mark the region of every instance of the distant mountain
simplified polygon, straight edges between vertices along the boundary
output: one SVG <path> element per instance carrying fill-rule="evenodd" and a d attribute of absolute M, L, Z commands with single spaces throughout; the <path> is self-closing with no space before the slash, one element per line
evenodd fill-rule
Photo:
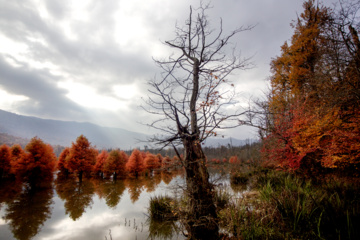
<path fill-rule="evenodd" d="M 19 144 L 22 148 L 24 148 L 30 140 L 29 139 L 25 139 L 20 137 L 16 137 L 8 134 L 6 133 L 0 133 L 0 145 L 5 144 L 9 146 L 11 146 L 15 144 Z"/>
<path fill-rule="evenodd" d="M 145 142 L 140 142 L 139 140 L 145 141 L 148 137 L 148 135 L 140 133 L 124 130 L 126 129 L 103 127 L 95 124 L 84 122 L 77 122 L 53 120 L 24 116 L 0 110 L 0 133 L 5 133 L 4 137 L 11 135 L 19 138 L 18 140 L 22 143 L 36 136 L 40 138 L 45 142 L 53 145 L 70 146 L 72 142 L 76 141 L 76 138 L 82 134 L 88 138 L 90 142 L 98 148 L 119 148 L 125 150 L 130 150 L 134 148 L 143 148 L 144 146 L 149 144 Z M 233 138 L 208 138 L 203 146 L 212 147 L 217 147 L 223 145 L 240 146 L 246 144 L 248 140 L 241 140 Z M 17 143 L 15 138 L 10 141 Z"/>
<path fill-rule="evenodd" d="M 139 143 L 139 140 L 146 140 L 147 135 L 129 131 L 119 128 L 102 127 L 91 123 L 83 122 L 84 123 L 65 121 L 51 120 L 25 116 L 20 115 L 0 110 L 0 133 L 6 133 L 10 135 L 27 139 L 30 139 L 36 136 L 40 138 L 45 142 L 54 145 L 71 146 L 71 142 L 76 141 L 76 138 L 82 134 L 88 138 L 90 142 L 98 148 L 120 148 L 126 150 L 146 145 L 146 143 Z"/>

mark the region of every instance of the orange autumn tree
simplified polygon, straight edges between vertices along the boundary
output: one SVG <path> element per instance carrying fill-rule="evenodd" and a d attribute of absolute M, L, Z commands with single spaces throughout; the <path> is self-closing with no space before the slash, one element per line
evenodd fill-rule
<path fill-rule="evenodd" d="M 75 143 L 73 142 L 71 147 L 70 150 L 69 158 L 67 162 L 68 169 L 73 172 L 77 174 L 79 179 L 79 182 L 82 182 L 82 178 L 84 173 L 86 174 L 90 174 L 96 161 L 97 152 L 95 148 L 91 146 L 90 142 L 88 140 L 84 135 L 81 135 L 77 138 Z"/>
<path fill-rule="evenodd" d="M 25 153 L 14 165 L 15 170 L 16 174 L 21 180 L 29 183 L 31 187 L 37 186 L 38 184 L 47 183 L 53 179 L 53 173 L 55 169 L 56 163 L 56 157 L 52 147 L 49 145 L 44 143 L 41 139 L 35 137 L 25 146 Z"/>
<path fill-rule="evenodd" d="M 144 169 L 144 161 L 141 153 L 138 149 L 134 149 L 132 153 L 129 158 L 128 162 L 126 164 L 126 169 L 129 174 L 134 176 L 137 177 Z"/>
<path fill-rule="evenodd" d="M 360 43 L 355 22 L 345 25 L 341 22 L 337 22 L 337 17 L 333 10 L 316 3 L 312 0 L 307 0 L 304 4 L 304 11 L 293 26 L 295 30 L 290 44 L 286 43 L 282 46 L 281 55 L 273 60 L 271 64 L 272 75 L 270 79 L 271 89 L 267 106 L 269 112 L 265 127 L 268 131 L 265 135 L 263 151 L 267 158 L 278 163 L 283 167 L 290 169 L 338 168 L 357 172 L 360 165 L 359 121 L 360 103 Z M 350 16 L 341 16 L 349 19 L 354 19 Z"/>
<path fill-rule="evenodd" d="M 107 151 L 106 150 L 102 150 L 101 153 L 98 154 L 96 158 L 96 162 L 93 170 L 96 176 L 98 177 L 100 175 L 101 179 L 102 177 L 103 179 L 104 167 L 105 162 L 109 155 Z"/>
<path fill-rule="evenodd" d="M 147 154 L 144 160 L 145 166 L 146 169 L 150 170 L 151 173 L 154 169 L 156 169 L 160 168 L 161 164 L 160 166 L 159 158 L 156 156 L 150 153 L 147 153 Z"/>
<path fill-rule="evenodd" d="M 4 175 L 5 176 L 10 173 L 11 167 L 11 152 L 9 146 L 5 144 L 4 144 L 0 146 L 0 182 Z"/>
<path fill-rule="evenodd" d="M 112 150 L 109 154 L 105 162 L 104 167 L 104 172 L 108 175 L 113 175 L 113 179 L 116 180 L 118 176 L 124 176 L 126 171 L 125 167 L 128 160 L 128 157 L 124 151 L 116 150 Z"/>
<path fill-rule="evenodd" d="M 70 148 L 68 147 L 66 147 L 61 153 L 59 157 L 57 165 L 57 169 L 59 170 L 58 174 L 62 176 L 67 177 L 69 173 L 69 168 L 68 170 L 67 163 L 69 158 L 70 152 Z"/>
<path fill-rule="evenodd" d="M 168 170 L 172 165 L 172 160 L 169 156 L 165 156 L 162 160 L 162 164 L 161 167 L 166 170 Z"/>
<path fill-rule="evenodd" d="M 12 145 L 10 149 L 11 153 L 11 162 L 12 166 L 15 165 L 18 160 L 22 158 L 24 153 L 25 153 L 21 146 L 19 144 L 15 144 L 13 145 Z"/>

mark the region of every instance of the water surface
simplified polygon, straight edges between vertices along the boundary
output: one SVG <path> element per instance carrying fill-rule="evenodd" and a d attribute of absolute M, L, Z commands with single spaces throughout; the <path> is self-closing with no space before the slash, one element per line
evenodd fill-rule
<path fill-rule="evenodd" d="M 84 239 L 92 240 L 109 239 L 117 240 L 122 239 L 186 239 L 180 234 L 175 233 L 176 225 L 166 225 L 162 226 L 157 223 L 149 222 L 146 214 L 151 196 L 181 194 L 179 187 L 184 182 L 182 173 L 175 173 L 163 172 L 150 177 L 143 177 L 136 179 L 129 179 L 113 181 L 107 180 L 85 179 L 81 185 L 75 179 L 55 180 L 53 187 L 35 190 L 28 189 L 23 186 L 17 185 L 12 182 L 3 183 L 0 187 L 0 240 L 23 239 L 45 240 Z"/>

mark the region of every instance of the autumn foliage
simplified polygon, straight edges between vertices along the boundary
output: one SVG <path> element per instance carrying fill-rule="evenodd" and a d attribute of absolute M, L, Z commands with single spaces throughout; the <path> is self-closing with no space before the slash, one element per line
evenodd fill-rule
<path fill-rule="evenodd" d="M 70 152 L 70 148 L 68 147 L 66 147 L 61 153 L 58 159 L 57 166 L 58 171 L 59 169 L 59 174 L 66 177 L 69 173 L 69 172 L 67 164 L 69 158 Z"/>
<path fill-rule="evenodd" d="M 53 149 L 49 144 L 44 143 L 41 139 L 34 137 L 23 150 L 20 145 L 16 144 L 10 147 L 4 144 L 0 146 L 0 179 L 16 177 L 20 181 L 28 183 L 30 187 L 45 186 L 43 183 L 50 183 L 56 170 L 58 179 L 64 180 L 69 179 L 75 180 L 76 175 L 81 183 L 84 175 L 88 177 L 96 176 L 101 178 L 105 177 L 122 178 L 151 174 L 156 170 L 162 171 L 164 168 L 176 168 L 180 166 L 179 158 L 162 157 L 160 153 L 155 155 L 149 152 L 140 151 L 136 149 L 132 152 L 130 158 L 124 151 L 118 150 L 109 150 L 110 152 L 103 150 L 100 152 L 93 147 L 85 136 L 80 135 L 70 147 L 65 147 L 57 159 Z"/>
<path fill-rule="evenodd" d="M 150 153 L 148 153 L 145 158 L 144 160 L 145 166 L 146 169 L 153 170 L 159 168 L 160 168 L 161 164 L 159 158 L 156 156 Z"/>
<path fill-rule="evenodd" d="M 16 175 L 23 181 L 30 183 L 30 185 L 36 185 L 39 183 L 44 183 L 48 181 L 53 179 L 53 173 L 55 169 L 56 165 L 56 157 L 54 153 L 53 148 L 49 145 L 44 143 L 41 139 L 35 137 L 25 146 L 25 152 L 21 158 L 16 162 L 14 163 L 14 167 Z"/>
<path fill-rule="evenodd" d="M 107 151 L 106 150 L 102 150 L 101 153 L 98 154 L 96 158 L 96 162 L 93 170 L 96 176 L 100 176 L 103 177 L 104 169 L 104 165 L 109 155 Z"/>
<path fill-rule="evenodd" d="M 0 146 L 0 182 L 1 180 L 3 175 L 6 174 L 10 173 L 11 165 L 11 154 L 9 146 L 8 146 L 4 144 Z"/>
<path fill-rule="evenodd" d="M 145 169 L 143 157 L 141 153 L 138 149 L 134 149 L 126 165 L 126 169 L 129 174 L 136 177 Z"/>
<path fill-rule="evenodd" d="M 295 30 L 290 44 L 286 42 L 281 49 L 281 55 L 273 59 L 271 65 L 272 75 L 270 79 L 271 89 L 268 99 L 268 116 L 265 127 L 267 130 L 263 137 L 264 143 L 263 152 L 266 158 L 283 168 L 295 170 L 300 168 L 304 170 L 335 169 L 352 171 L 356 173 L 360 163 L 360 97 L 360 43 L 357 30 L 351 25 L 342 25 L 334 11 L 311 0 L 304 2 L 304 11 L 293 25 Z"/>
<path fill-rule="evenodd" d="M 116 179 L 118 175 L 124 177 L 126 172 L 125 167 L 126 164 L 128 160 L 128 157 L 124 151 L 116 150 L 112 150 L 109 154 L 104 165 L 104 172 L 108 174 L 109 175 L 113 175 L 113 178 Z"/>
<path fill-rule="evenodd" d="M 97 152 L 95 148 L 91 146 L 90 142 L 88 140 L 85 136 L 81 135 L 77 138 L 75 144 L 73 141 L 69 154 L 69 158 L 67 161 L 67 168 L 71 171 L 77 174 L 80 182 L 82 181 L 82 177 L 84 173 L 89 175 L 92 171 L 96 161 Z"/>

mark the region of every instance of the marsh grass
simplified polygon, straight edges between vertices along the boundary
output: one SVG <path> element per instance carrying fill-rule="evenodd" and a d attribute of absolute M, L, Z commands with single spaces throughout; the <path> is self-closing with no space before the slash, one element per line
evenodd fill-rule
<path fill-rule="evenodd" d="M 240 194 L 234 194 L 230 189 L 223 186 L 216 188 L 214 198 L 216 205 L 219 224 L 223 239 L 355 239 L 360 239 L 360 185 L 353 182 L 335 180 L 330 177 L 322 182 L 316 182 L 288 173 L 272 170 L 258 168 L 252 173 L 246 173 L 249 177 L 247 184 L 251 183 L 252 189 L 243 190 Z M 186 219 L 187 212 L 186 207 L 186 196 L 176 199 L 166 196 L 151 198 L 149 209 L 149 217 L 155 227 L 165 224 L 163 229 L 167 229 L 162 236 L 169 237 L 175 223 L 180 224 L 182 219 Z M 239 181 L 239 186 L 244 186 L 243 181 Z M 179 225 L 178 231 L 183 226 Z M 232 183 L 231 188 L 236 185 Z M 156 230 L 156 234 L 160 231 Z"/>
<path fill-rule="evenodd" d="M 159 221 L 173 220 L 178 218 L 176 208 L 177 210 L 177 201 L 174 199 L 168 196 L 156 196 L 150 198 L 149 209 L 148 207 L 149 218 L 152 219 Z"/>
<path fill-rule="evenodd" d="M 167 196 L 156 196 L 150 198 L 148 210 L 148 218 L 146 222 L 149 227 L 149 235 L 148 239 L 173 239 L 173 237 L 180 234 L 182 227 L 180 223 L 181 219 L 184 215 L 184 213 L 186 206 L 184 197 L 178 198 Z"/>
<path fill-rule="evenodd" d="M 359 185 L 351 182 L 343 182 L 333 180 L 313 183 L 312 181 L 300 177 L 293 174 L 272 170 L 264 169 L 257 169 L 252 175 L 252 184 L 260 193 L 248 198 L 245 193 L 243 197 L 239 199 L 231 199 L 227 209 L 219 209 L 218 214 L 222 228 L 232 236 L 242 239 L 360 239 L 360 189 Z"/>

